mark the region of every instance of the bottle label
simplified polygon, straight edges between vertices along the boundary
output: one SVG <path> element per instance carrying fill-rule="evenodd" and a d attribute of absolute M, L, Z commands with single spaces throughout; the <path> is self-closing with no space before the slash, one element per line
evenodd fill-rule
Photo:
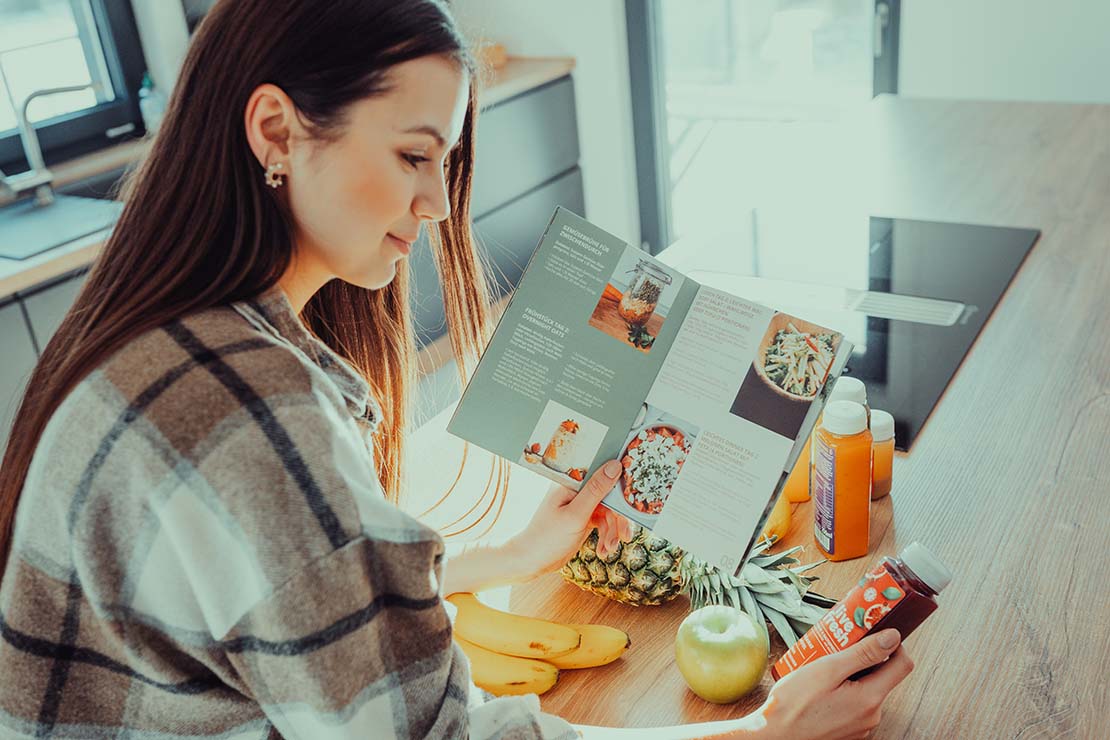
<path fill-rule="evenodd" d="M 818 658 L 841 651 L 861 640 L 871 629 L 905 597 L 905 593 L 890 572 L 881 563 L 864 576 L 842 600 L 831 609 L 775 663 L 775 673 L 779 678 Z"/>
<path fill-rule="evenodd" d="M 814 525 L 814 534 L 817 541 L 827 553 L 835 553 L 834 518 L 834 485 L 836 462 L 836 451 L 816 434 L 816 446 L 814 457 L 814 463 L 812 493 L 815 514 Z"/>

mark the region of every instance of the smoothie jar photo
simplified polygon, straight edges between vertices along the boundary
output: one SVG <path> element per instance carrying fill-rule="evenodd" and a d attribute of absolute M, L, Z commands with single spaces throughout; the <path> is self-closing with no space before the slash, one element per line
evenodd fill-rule
<path fill-rule="evenodd" d="M 671 284 L 673 278 L 661 268 L 648 260 L 640 259 L 633 271 L 633 276 L 628 288 L 623 294 L 618 305 L 618 313 L 630 326 L 639 327 L 646 325 L 654 312 L 665 286 Z"/>
<path fill-rule="evenodd" d="M 547 467 L 562 473 L 567 473 L 572 467 L 572 463 L 576 450 L 579 425 L 575 420 L 567 419 L 556 428 L 545 450 L 542 460 Z"/>

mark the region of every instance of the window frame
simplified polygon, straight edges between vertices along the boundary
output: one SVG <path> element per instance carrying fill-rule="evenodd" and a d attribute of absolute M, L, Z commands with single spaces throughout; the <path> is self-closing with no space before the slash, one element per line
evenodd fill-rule
<path fill-rule="evenodd" d="M 147 67 L 137 27 L 129 0 L 89 0 L 110 81 L 116 99 L 50 119 L 48 123 L 35 125 L 45 162 L 51 165 L 141 136 L 146 133 L 139 110 L 137 93 Z M 28 170 L 28 165 L 18 131 L 0 136 L 0 170 L 9 175 Z"/>

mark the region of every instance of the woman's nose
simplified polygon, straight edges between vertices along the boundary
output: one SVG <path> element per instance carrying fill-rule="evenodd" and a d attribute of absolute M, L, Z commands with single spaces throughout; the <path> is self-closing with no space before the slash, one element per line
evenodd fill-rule
<path fill-rule="evenodd" d="M 430 178 L 430 180 L 416 199 L 413 210 L 420 219 L 436 222 L 445 220 L 450 216 L 451 206 L 444 177 Z"/>

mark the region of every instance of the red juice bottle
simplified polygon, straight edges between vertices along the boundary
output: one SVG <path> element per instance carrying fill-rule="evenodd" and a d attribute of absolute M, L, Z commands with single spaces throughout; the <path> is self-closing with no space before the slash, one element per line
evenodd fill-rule
<path fill-rule="evenodd" d="M 947 567 L 930 551 L 918 542 L 907 545 L 898 558 L 885 557 L 839 602 L 833 607 L 773 665 L 771 672 L 775 680 L 819 658 L 848 648 L 870 633 L 890 628 L 897 628 L 903 640 L 938 607 L 934 597 L 950 583 L 952 576 Z M 854 674 L 851 679 L 860 678 L 870 672 L 873 668 Z"/>

